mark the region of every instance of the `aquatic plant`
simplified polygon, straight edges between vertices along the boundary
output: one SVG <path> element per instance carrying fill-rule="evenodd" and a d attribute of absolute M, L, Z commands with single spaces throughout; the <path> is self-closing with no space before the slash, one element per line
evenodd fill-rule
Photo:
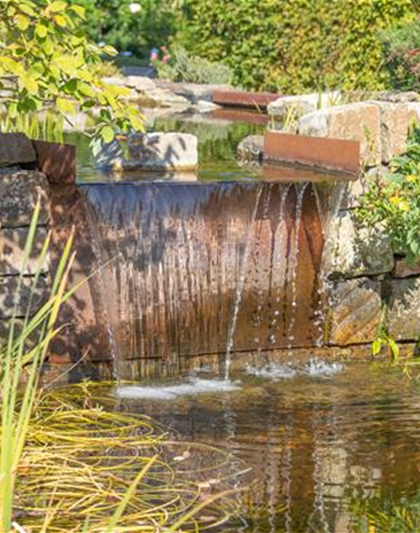
<path fill-rule="evenodd" d="M 133 532 L 150 533 L 177 531 L 203 531 L 224 523 L 236 511 L 237 501 L 224 490 L 229 484 L 229 455 L 209 447 L 169 440 L 163 428 L 146 416 L 119 412 L 117 403 L 101 393 L 102 384 L 85 384 L 46 391 L 38 403 L 29 428 L 25 454 L 18 470 L 18 481 L 16 489 L 16 506 L 20 526 L 26 530 L 56 532 L 63 531 L 101 533 Z M 211 456 L 211 466 L 202 466 L 202 457 L 205 453 Z"/>

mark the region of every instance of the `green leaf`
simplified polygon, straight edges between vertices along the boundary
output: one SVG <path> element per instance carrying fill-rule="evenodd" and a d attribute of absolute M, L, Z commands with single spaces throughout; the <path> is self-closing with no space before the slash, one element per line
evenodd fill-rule
<path fill-rule="evenodd" d="M 115 136 L 115 133 L 112 127 L 108 126 L 106 126 L 101 129 L 100 133 L 101 137 L 106 144 L 110 143 L 114 140 Z"/>
<path fill-rule="evenodd" d="M 30 24 L 30 20 L 27 16 L 18 14 L 20 15 L 18 15 L 15 16 L 15 23 L 18 28 L 19 29 L 24 32 L 25 31 L 27 30 Z"/>
<path fill-rule="evenodd" d="M 54 13 L 58 13 L 64 11 L 67 7 L 68 3 L 61 0 L 57 0 L 53 2 L 52 3 L 49 7 L 50 12 Z"/>
<path fill-rule="evenodd" d="M 42 39 L 46 37 L 48 32 L 47 28 L 45 25 L 41 24 L 37 26 L 35 30 L 36 35 Z"/>
<path fill-rule="evenodd" d="M 380 354 L 382 346 L 382 343 L 380 339 L 376 339 L 372 344 L 372 352 L 373 356 L 376 356 Z"/>
<path fill-rule="evenodd" d="M 85 19 L 86 17 L 86 13 L 85 8 L 79 5 L 72 5 L 71 4 L 70 9 L 77 14 L 80 18 Z"/>
<path fill-rule="evenodd" d="M 68 99 L 60 97 L 56 99 L 56 103 L 58 110 L 63 114 L 69 114 L 73 115 L 76 114 L 76 109 L 74 103 Z"/>

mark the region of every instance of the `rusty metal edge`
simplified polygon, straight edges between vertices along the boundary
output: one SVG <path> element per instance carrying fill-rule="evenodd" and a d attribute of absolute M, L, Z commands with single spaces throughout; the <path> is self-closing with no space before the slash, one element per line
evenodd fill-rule
<path fill-rule="evenodd" d="M 306 167 L 331 170 L 354 174 L 358 174 L 361 169 L 361 153 L 360 144 L 358 141 L 321 137 L 315 137 L 277 132 L 266 132 L 264 138 L 264 161 L 275 161 L 301 165 Z"/>

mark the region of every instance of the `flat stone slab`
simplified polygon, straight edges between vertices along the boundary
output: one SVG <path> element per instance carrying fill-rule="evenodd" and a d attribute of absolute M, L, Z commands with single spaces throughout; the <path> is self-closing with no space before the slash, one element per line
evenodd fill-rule
<path fill-rule="evenodd" d="M 405 340 L 418 340 L 420 332 L 420 277 L 413 277 L 413 278 L 390 280 L 386 282 L 385 288 L 388 295 L 387 299 L 388 303 L 387 321 L 388 331 L 391 337 L 398 341 Z"/>
<path fill-rule="evenodd" d="M 28 228 L 10 228 L 0 229 L 0 276 L 13 275 L 17 275 L 22 272 L 25 275 L 32 275 L 36 273 L 39 261 L 39 257 L 47 236 L 47 229 L 40 226 L 37 230 L 31 255 L 23 272 L 24 250 L 27 241 L 29 230 Z M 40 274 L 45 274 L 49 271 L 48 254 L 40 268 Z"/>
<path fill-rule="evenodd" d="M 49 287 L 46 278 L 42 277 L 39 278 L 36 287 L 32 290 L 33 279 L 29 278 L 23 278 L 23 283 L 19 294 L 18 290 L 19 276 L 9 276 L 0 278 L 0 319 L 17 318 L 24 318 L 29 308 L 29 315 L 35 314 L 44 303 L 48 300 L 49 294 Z"/>
<path fill-rule="evenodd" d="M 21 170 L 13 172 L 5 173 L 0 174 L 0 221 L 3 228 L 9 227 L 26 226 L 30 224 L 38 198 L 41 203 L 41 210 L 39 220 L 39 224 L 46 224 L 49 219 L 49 186 L 48 181 L 45 175 L 38 171 L 30 171 Z"/>
<path fill-rule="evenodd" d="M 22 133 L 0 133 L 0 167 L 5 167 L 17 164 L 33 163 L 36 159 L 36 154 L 31 141 Z"/>
<path fill-rule="evenodd" d="M 220 105 L 239 107 L 262 108 L 266 108 L 270 103 L 275 101 L 279 98 L 278 94 L 264 92 L 258 93 L 234 90 L 224 91 L 217 90 L 213 92 L 213 102 Z"/>
<path fill-rule="evenodd" d="M 330 289 L 329 316 L 329 333 L 328 345 L 346 346 L 356 344 L 366 344 L 372 342 L 376 337 L 382 314 L 381 289 L 381 282 L 367 278 L 359 278 L 331 283 Z"/>

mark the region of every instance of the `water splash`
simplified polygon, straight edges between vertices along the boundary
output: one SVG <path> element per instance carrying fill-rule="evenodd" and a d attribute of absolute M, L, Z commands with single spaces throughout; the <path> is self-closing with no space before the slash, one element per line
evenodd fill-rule
<path fill-rule="evenodd" d="M 300 365 L 289 363 L 268 363 L 263 366 L 257 366 L 247 365 L 246 372 L 248 375 L 273 381 L 279 381 L 285 379 L 292 379 L 300 376 L 304 376 L 316 378 L 327 378 L 339 374 L 345 370 L 345 366 L 339 362 L 329 362 L 322 359 L 311 358 L 306 364 Z"/>
<path fill-rule="evenodd" d="M 189 378 L 186 383 L 167 385 L 143 386 L 132 385 L 122 386 L 115 389 L 114 393 L 118 398 L 133 399 L 171 400 L 184 396 L 194 396 L 200 394 L 208 394 L 233 392 L 239 390 L 241 386 L 239 382 L 228 381 L 224 379 L 211 379 Z"/>

